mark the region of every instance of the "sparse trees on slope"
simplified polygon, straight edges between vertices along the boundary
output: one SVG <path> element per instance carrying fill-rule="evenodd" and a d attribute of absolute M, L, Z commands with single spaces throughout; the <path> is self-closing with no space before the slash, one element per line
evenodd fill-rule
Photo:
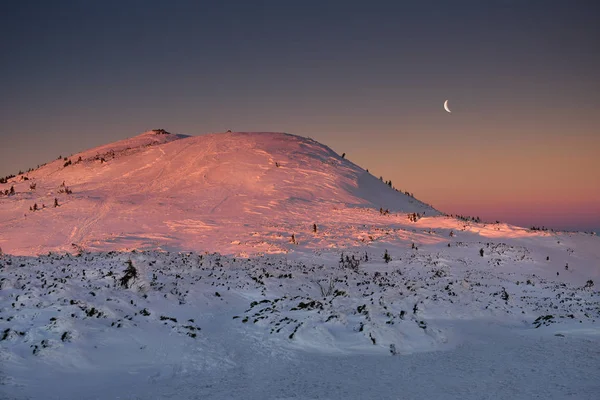
<path fill-rule="evenodd" d="M 60 188 L 59 187 L 58 193 L 61 193 L 72 194 L 72 190 L 70 190 L 70 188 L 66 186 L 65 182 L 63 181 Z"/>
<path fill-rule="evenodd" d="M 8 180 L 15 177 L 15 176 L 13 173 L 2 178 L 0 178 L 0 184 L 4 184 L 8 183 Z"/>
<path fill-rule="evenodd" d="M 421 217 L 420 213 L 409 213 L 408 215 L 408 219 L 412 222 L 417 222 Z"/>
<path fill-rule="evenodd" d="M 358 272 L 358 268 L 361 260 L 353 255 L 351 257 L 347 255 L 345 257 L 343 253 L 342 253 L 340 257 L 339 265 L 343 268 L 349 268 L 355 271 L 356 272 Z M 366 258 L 367 262 L 368 260 L 368 255 Z"/>

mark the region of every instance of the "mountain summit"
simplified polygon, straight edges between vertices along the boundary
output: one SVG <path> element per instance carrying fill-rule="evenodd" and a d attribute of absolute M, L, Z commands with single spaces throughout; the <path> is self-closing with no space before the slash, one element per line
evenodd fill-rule
<path fill-rule="evenodd" d="M 0 197 L 0 247 L 14 254 L 37 254 L 52 251 L 71 251 L 75 248 L 94 250 L 122 250 L 134 248 L 168 248 L 180 250 L 239 252 L 249 237 L 262 237 L 250 246 L 257 251 L 285 251 L 280 242 L 287 242 L 288 236 L 312 228 L 313 224 L 326 225 L 374 220 L 389 223 L 380 212 L 380 208 L 405 219 L 407 213 L 434 215 L 440 214 L 428 205 L 394 189 L 324 145 L 311 139 L 284 133 L 248 132 L 232 132 L 194 136 L 175 135 L 161 129 L 59 159 L 30 172 L 13 178 L 0 186 L 2 192 L 14 186 L 16 194 Z"/>

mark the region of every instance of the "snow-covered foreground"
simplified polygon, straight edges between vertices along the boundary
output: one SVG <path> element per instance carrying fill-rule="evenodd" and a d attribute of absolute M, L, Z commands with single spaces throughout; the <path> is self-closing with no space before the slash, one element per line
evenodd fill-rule
<path fill-rule="evenodd" d="M 172 361 L 163 357 L 160 362 L 135 368 L 124 368 L 115 360 L 110 370 L 68 372 L 43 370 L 29 376 L 27 385 L 17 388 L 0 386 L 0 393 L 7 399 L 285 399 L 492 399 L 503 398 L 526 399 L 596 399 L 600 386 L 598 382 L 598 338 L 579 335 L 559 338 L 548 332 L 533 336 L 518 330 L 471 322 L 451 326 L 461 335 L 460 344 L 448 351 L 412 354 L 400 357 L 390 357 L 378 355 L 337 355 L 282 351 L 267 347 L 262 343 L 228 330 L 231 324 L 223 321 L 225 326 L 212 334 L 223 357 L 227 357 L 228 366 L 216 365 L 204 369 L 183 360 Z M 197 343 L 188 343 L 179 353 L 197 352 Z M 222 342 L 228 343 L 227 351 L 219 347 Z"/>
<path fill-rule="evenodd" d="M 600 365 L 600 294 L 593 285 L 599 266 L 583 260 L 597 258 L 597 249 L 581 246 L 582 251 L 552 251 L 543 244 L 574 241 L 593 246 L 598 237 L 578 234 L 537 236 L 527 248 L 504 243 L 463 242 L 448 236 L 447 243 L 369 246 L 344 250 L 313 250 L 300 247 L 294 253 L 245 258 L 209 254 L 156 252 L 57 254 L 37 257 L 5 256 L 0 259 L 0 393 L 7 398 L 24 399 L 271 398 L 275 399 L 400 398 L 598 398 Z M 384 261 L 386 251 L 392 260 Z"/>

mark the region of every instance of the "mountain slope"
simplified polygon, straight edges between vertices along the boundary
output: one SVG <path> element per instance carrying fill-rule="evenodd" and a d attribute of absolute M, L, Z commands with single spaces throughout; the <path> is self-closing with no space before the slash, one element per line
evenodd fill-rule
<path fill-rule="evenodd" d="M 237 252 L 223 247 L 227 243 L 245 240 L 250 233 L 267 225 L 291 225 L 289 236 L 298 224 L 307 229 L 314 224 L 351 222 L 360 213 L 370 213 L 370 218 L 380 219 L 380 207 L 401 214 L 403 220 L 407 213 L 440 214 L 433 208 L 391 188 L 353 163 L 341 157 L 327 147 L 313 140 L 283 133 L 223 133 L 193 137 L 150 131 L 136 137 L 90 150 L 56 161 L 0 186 L 1 191 L 14 186 L 17 195 L 0 198 L 0 247 L 13 254 L 37 254 L 52 251 L 71 251 L 75 246 L 93 250 L 115 250 L 131 248 L 169 248 L 183 250 L 215 250 Z M 283 251 L 282 246 L 263 243 L 257 251 Z M 29 210 L 36 204 L 40 211 Z M 60 207 L 53 207 L 55 197 Z M 226 236 L 227 241 L 214 242 Z"/>

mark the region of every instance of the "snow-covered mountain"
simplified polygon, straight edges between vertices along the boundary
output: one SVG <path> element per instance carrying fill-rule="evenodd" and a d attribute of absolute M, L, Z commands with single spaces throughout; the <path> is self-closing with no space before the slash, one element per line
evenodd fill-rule
<path fill-rule="evenodd" d="M 6 254 L 0 256 L 0 399 L 206 398 L 274 399 L 423 398 L 466 399 L 496 398 L 597 399 L 600 368 L 600 238 L 590 234 L 533 230 L 501 223 L 485 223 L 450 217 L 394 189 L 325 146 L 309 139 L 281 133 L 227 133 L 190 137 L 154 131 L 52 162 L 0 186 L 10 194 L 0 197 L 0 245 Z"/>
<path fill-rule="evenodd" d="M 292 233 L 301 236 L 314 225 L 345 224 L 366 218 L 388 224 L 389 220 L 380 216 L 380 207 L 405 219 L 407 212 L 432 216 L 440 213 L 414 198 L 393 189 L 350 161 L 341 157 L 327 147 L 310 139 L 283 133 L 225 133 L 188 137 L 152 130 L 138 136 L 60 159 L 0 185 L 0 192 L 15 188 L 15 195 L 0 197 L 0 247 L 10 254 L 42 254 L 51 251 L 72 251 L 74 247 L 92 250 L 117 250 L 137 248 L 155 248 L 222 252 L 227 254 L 286 251 L 285 244 Z M 285 226 L 285 241 L 272 237 L 282 233 L 280 226 Z M 263 233 L 251 236 L 256 230 Z"/>

